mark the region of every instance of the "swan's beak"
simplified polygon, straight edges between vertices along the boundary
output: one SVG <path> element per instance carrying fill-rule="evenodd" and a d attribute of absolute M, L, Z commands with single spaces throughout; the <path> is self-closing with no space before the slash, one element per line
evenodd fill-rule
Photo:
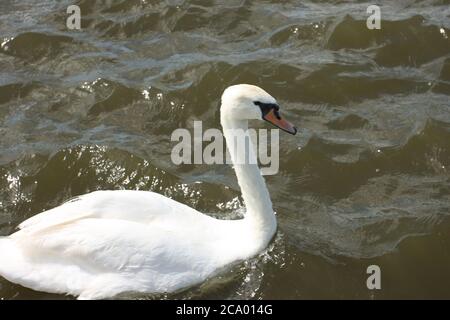
<path fill-rule="evenodd" d="M 297 128 L 292 124 L 286 120 L 281 117 L 278 112 L 274 108 L 267 113 L 267 114 L 263 116 L 263 119 L 269 122 L 279 128 L 291 134 L 295 135 L 297 132 Z"/>

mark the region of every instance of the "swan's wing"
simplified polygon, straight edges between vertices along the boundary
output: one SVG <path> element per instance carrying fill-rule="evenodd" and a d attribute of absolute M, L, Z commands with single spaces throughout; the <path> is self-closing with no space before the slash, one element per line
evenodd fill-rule
<path fill-rule="evenodd" d="M 208 218 L 195 210 L 185 205 L 153 192 L 119 190 L 117 191 L 98 191 L 80 196 L 65 203 L 60 206 L 41 213 L 28 219 L 20 224 L 18 228 L 34 232 L 50 228 L 56 227 L 82 219 L 94 218 L 117 219 L 142 223 L 147 224 L 159 220 L 190 219 L 192 215 L 198 217 Z"/>
<path fill-rule="evenodd" d="M 146 225 L 139 223 L 116 219 L 95 219 L 89 218 L 75 221 L 32 233 L 22 230 L 5 239 L 0 239 L 0 248 L 6 255 L 0 255 L 0 273 L 11 281 L 36 290 L 59 293 L 68 293 L 85 298 L 99 298 L 113 296 L 118 293 L 130 291 L 141 292 L 170 292 L 202 281 L 220 265 L 216 255 L 220 240 L 217 235 L 217 231 L 210 228 L 209 233 L 201 222 L 185 226 L 186 231 L 171 230 L 169 226 L 153 224 Z"/>
<path fill-rule="evenodd" d="M 127 291 L 142 292 L 171 292 L 200 282 L 217 269 L 237 257 L 225 253 L 230 250 L 229 236 L 232 231 L 237 232 L 233 221 L 225 222 L 204 215 L 184 205 L 155 193 L 139 191 L 102 191 L 85 195 L 51 210 L 39 214 L 22 223 L 21 230 L 6 238 L 0 238 L 0 274 L 11 281 L 36 290 L 57 293 L 68 293 L 85 298 L 100 298 L 113 296 L 118 293 Z"/>

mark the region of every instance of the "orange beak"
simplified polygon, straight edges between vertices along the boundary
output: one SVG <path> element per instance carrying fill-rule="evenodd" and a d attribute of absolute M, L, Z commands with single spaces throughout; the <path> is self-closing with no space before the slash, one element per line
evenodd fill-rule
<path fill-rule="evenodd" d="M 291 134 L 295 135 L 297 132 L 297 130 L 295 126 L 286 120 L 282 118 L 281 117 L 278 112 L 273 109 L 272 108 L 264 117 L 263 115 L 263 119 L 269 122 L 279 128 Z"/>

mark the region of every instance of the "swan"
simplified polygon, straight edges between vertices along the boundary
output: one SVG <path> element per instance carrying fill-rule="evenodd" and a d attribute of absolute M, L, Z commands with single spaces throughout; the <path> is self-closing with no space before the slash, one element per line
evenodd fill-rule
<path fill-rule="evenodd" d="M 37 291 L 72 295 L 80 299 L 101 299 L 110 298 L 122 293 L 170 293 L 202 283 L 227 265 L 256 255 L 265 249 L 275 234 L 277 225 L 269 194 L 257 163 L 236 163 L 236 154 L 230 152 L 246 209 L 243 220 L 220 220 L 201 213 L 192 208 L 154 192 L 129 190 L 107 191 L 97 191 L 77 197 L 57 207 L 36 215 L 21 223 L 14 234 L 0 238 L 0 275 L 9 281 Z M 298 131 L 293 125 L 280 116 L 279 107 L 275 99 L 260 87 L 246 84 L 229 86 L 223 93 L 221 100 L 220 119 L 226 141 L 230 142 L 230 130 L 239 129 L 248 130 L 248 120 L 254 119 L 265 120 L 294 135 Z"/>

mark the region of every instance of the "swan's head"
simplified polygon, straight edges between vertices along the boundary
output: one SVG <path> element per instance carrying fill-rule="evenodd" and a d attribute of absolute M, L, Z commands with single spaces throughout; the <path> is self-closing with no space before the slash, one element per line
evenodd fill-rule
<path fill-rule="evenodd" d="M 280 113 L 280 108 L 275 98 L 259 87 L 253 85 L 243 84 L 229 86 L 224 92 L 222 96 L 222 101 L 221 112 L 223 117 L 235 120 L 251 120 L 255 119 L 268 121 L 277 127 L 291 134 L 297 134 L 297 129 L 293 125 L 282 117 Z"/>

